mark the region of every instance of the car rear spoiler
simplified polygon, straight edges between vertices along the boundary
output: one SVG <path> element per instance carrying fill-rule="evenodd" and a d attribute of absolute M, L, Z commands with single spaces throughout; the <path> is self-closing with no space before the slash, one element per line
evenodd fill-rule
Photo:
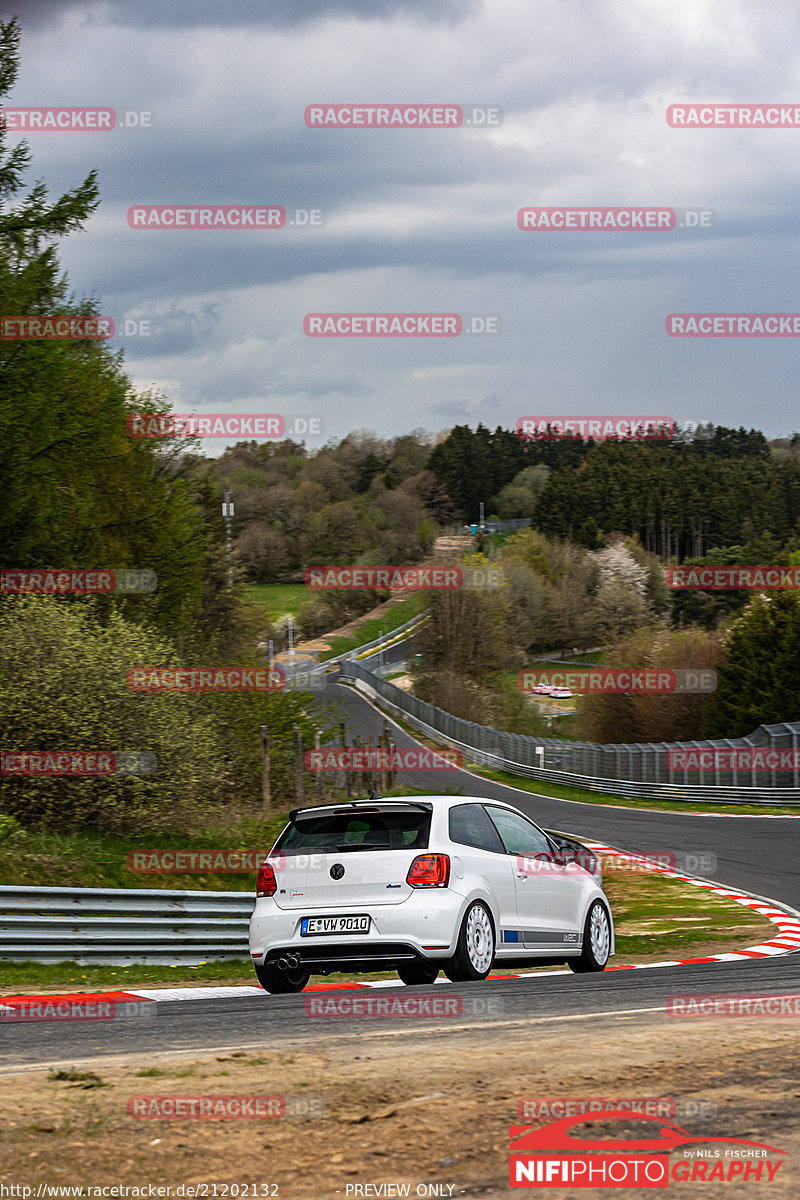
<path fill-rule="evenodd" d="M 388 806 L 393 811 L 415 811 L 432 812 L 433 806 L 431 802 L 402 799 L 380 799 L 374 796 L 368 799 L 349 801 L 343 803 L 291 810 L 288 815 L 289 822 L 294 825 L 301 821 L 313 819 L 322 815 L 342 815 L 354 812 L 383 812 Z"/>

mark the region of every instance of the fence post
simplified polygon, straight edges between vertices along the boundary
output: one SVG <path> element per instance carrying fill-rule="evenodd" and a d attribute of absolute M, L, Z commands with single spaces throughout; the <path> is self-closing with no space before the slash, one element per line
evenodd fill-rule
<path fill-rule="evenodd" d="M 260 729 L 260 733 L 262 752 L 262 811 L 265 816 L 269 815 L 271 806 L 270 765 L 269 742 L 269 731 L 267 726 L 261 724 Z"/>
<path fill-rule="evenodd" d="M 352 794 L 352 783 L 351 774 L 346 768 L 342 773 L 340 785 L 344 788 L 346 796 L 350 798 Z M 346 750 L 346 726 L 344 721 L 341 721 L 339 726 L 342 751 Z"/>
<path fill-rule="evenodd" d="M 304 801 L 303 757 L 302 740 L 302 734 L 299 725 L 294 725 L 294 732 L 295 756 L 295 785 L 297 802 L 302 805 Z"/>
<path fill-rule="evenodd" d="M 373 737 L 371 736 L 365 739 L 367 751 L 366 760 L 366 770 L 363 776 L 363 780 L 369 794 L 374 790 L 373 773 L 371 769 L 371 765 L 373 758 L 371 752 L 373 748 Z"/>
<path fill-rule="evenodd" d="M 386 764 L 386 768 L 379 776 L 380 781 L 379 786 L 379 791 L 388 791 L 391 786 L 390 772 L 387 759 L 388 755 L 390 740 L 390 734 L 388 721 L 384 720 L 383 728 L 383 732 L 380 745 L 383 752 L 384 761 Z"/>
<path fill-rule="evenodd" d="M 315 778 L 315 795 L 318 800 L 322 798 L 322 786 L 323 778 L 321 770 L 319 769 L 320 761 L 319 753 L 317 753 L 316 761 L 317 767 Z M 316 730 L 314 736 L 314 747 L 316 752 L 320 751 L 321 738 L 320 731 Z"/>
<path fill-rule="evenodd" d="M 393 781 L 394 776 L 391 768 L 391 764 L 393 761 L 396 748 L 395 744 L 392 738 L 389 738 L 388 746 L 390 758 L 390 766 L 387 772 L 387 790 L 390 790 L 394 786 Z"/>

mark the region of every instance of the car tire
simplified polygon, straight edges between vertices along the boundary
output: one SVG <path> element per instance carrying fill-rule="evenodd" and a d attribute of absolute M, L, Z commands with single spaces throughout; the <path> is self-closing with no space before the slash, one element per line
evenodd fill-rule
<path fill-rule="evenodd" d="M 576 973 L 604 971 L 608 961 L 611 942 L 611 925 L 607 907 L 599 900 L 595 900 L 590 906 L 586 918 L 583 935 L 583 948 L 580 956 L 568 960 L 569 968 Z"/>
<path fill-rule="evenodd" d="M 275 967 L 264 964 L 254 963 L 255 971 L 260 984 L 268 993 L 277 994 L 297 993 L 303 991 L 310 978 L 310 971 L 302 968 L 291 971 L 283 971 Z"/>
<path fill-rule="evenodd" d="M 417 961 L 400 964 L 397 968 L 397 973 L 402 982 L 407 986 L 434 984 L 439 974 L 439 964 L 417 960 Z"/>
<path fill-rule="evenodd" d="M 465 982 L 482 980 L 486 978 L 491 970 L 495 952 L 495 937 L 494 926 L 489 908 L 482 902 L 476 901 L 470 905 L 463 919 L 455 954 L 443 963 L 444 973 L 451 982 Z"/>

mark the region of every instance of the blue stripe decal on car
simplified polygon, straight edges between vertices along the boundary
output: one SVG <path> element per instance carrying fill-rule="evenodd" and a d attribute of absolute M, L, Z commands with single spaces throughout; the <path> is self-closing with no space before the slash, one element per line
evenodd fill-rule
<path fill-rule="evenodd" d="M 504 943 L 519 943 L 521 939 L 521 932 L 517 930 L 502 930 L 502 939 Z"/>

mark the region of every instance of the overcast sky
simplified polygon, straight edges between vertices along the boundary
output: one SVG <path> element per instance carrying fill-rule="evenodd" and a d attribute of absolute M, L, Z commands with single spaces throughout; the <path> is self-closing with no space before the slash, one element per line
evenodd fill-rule
<path fill-rule="evenodd" d="M 521 415 L 655 415 L 760 428 L 773 437 L 800 429 L 797 399 L 798 338 L 670 338 L 664 328 L 669 312 L 800 312 L 797 259 L 800 128 L 679 130 L 666 125 L 666 106 L 682 102 L 800 102 L 800 10 L 789 0 L 603 0 L 194 0 L 2 2 L 3 16 L 19 15 L 23 26 L 21 78 L 7 105 L 96 106 L 154 114 L 153 128 L 28 133 L 35 169 L 57 195 L 98 167 L 102 203 L 84 231 L 61 243 L 61 257 L 77 294 L 92 294 L 116 321 L 150 320 L 151 336 L 117 337 L 136 386 L 160 388 L 178 411 L 320 414 L 328 437 L 367 427 L 384 436 L 480 421 L 512 427 Z M 520 231 L 517 210 L 540 205 L 701 207 L 715 211 L 713 228 L 630 232 Z M 302 321 L 311 312 L 440 312 L 499 316 L 500 333 L 452 338 L 310 338 Z M 303 121 L 307 104 L 431 103 L 502 108 L 503 122 L 491 128 L 370 129 L 308 128 Z M 173 230 L 128 228 L 129 207 L 161 204 L 265 204 L 324 209 L 322 228 Z"/>

